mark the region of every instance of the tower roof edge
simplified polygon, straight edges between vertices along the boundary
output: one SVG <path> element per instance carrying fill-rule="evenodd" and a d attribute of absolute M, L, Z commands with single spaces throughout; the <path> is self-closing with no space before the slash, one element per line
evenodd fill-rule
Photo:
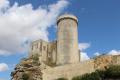
<path fill-rule="evenodd" d="M 75 15 L 71 14 L 64 14 L 60 16 L 57 18 L 57 24 L 61 21 L 59 20 L 66 19 L 72 19 L 76 21 L 78 24 L 78 19 Z"/>

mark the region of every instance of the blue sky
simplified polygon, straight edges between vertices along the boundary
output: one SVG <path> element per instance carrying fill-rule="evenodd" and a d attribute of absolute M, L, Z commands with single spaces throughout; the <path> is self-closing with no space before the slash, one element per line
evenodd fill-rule
<path fill-rule="evenodd" d="M 25 57 L 27 54 L 28 48 L 26 42 L 30 43 L 29 42 L 36 39 L 42 39 L 51 41 L 55 39 L 56 39 L 56 19 L 58 15 L 65 13 L 70 13 L 75 15 L 78 17 L 79 21 L 78 31 L 79 43 L 81 43 L 83 47 L 82 52 L 90 57 L 93 57 L 96 52 L 100 54 L 105 53 L 107 54 L 112 52 L 116 54 L 120 52 L 120 41 L 120 35 L 119 37 L 120 31 L 120 0 L 63 0 L 65 1 L 57 0 L 12 0 L 6 1 L 8 0 L 2 0 L 0 4 L 3 4 L 2 8 L 0 5 L 0 25 L 1 23 L 0 27 L 0 43 L 1 47 L 0 45 L 0 64 L 3 63 L 7 64 L 8 69 L 4 71 L 0 71 L 0 80 L 2 79 L 9 80 L 10 78 L 10 73 L 13 69 L 15 65 L 19 62 L 21 58 Z M 41 15 L 46 16 L 44 21 L 43 19 Z M 8 21 L 8 25 L 3 23 Z M 4 30 L 8 30 L 5 34 Z M 30 27 L 35 26 L 35 29 Z M 22 20 L 25 20 L 25 25 L 24 23 Z M 20 45 L 26 45 L 21 47 Z M 18 4 L 15 6 L 16 2 Z M 5 5 L 7 5 L 7 10 Z M 14 21 L 12 23 L 11 19 L 12 20 Z M 2 11 L 3 9 L 4 7 L 4 11 Z M 52 4 L 52 7 L 48 7 L 51 6 Z M 33 32 L 30 31 L 33 30 Z M 8 33 L 10 34 L 6 34 L 6 33 Z M 23 52 L 20 51 L 23 50 Z M 31 26 L 29 27 L 26 26 Z M 20 31 L 19 33 L 17 32 Z M 17 34 L 15 35 L 12 34 Z M 9 41 L 6 40 L 8 39 Z M 8 46 L 5 45 L 10 45 Z"/>

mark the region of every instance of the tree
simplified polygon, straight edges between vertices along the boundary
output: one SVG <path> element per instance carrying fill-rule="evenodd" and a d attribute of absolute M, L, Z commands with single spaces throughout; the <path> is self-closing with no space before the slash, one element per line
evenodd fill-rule
<path fill-rule="evenodd" d="M 39 60 L 39 56 L 40 55 L 36 54 L 32 56 L 33 62 L 33 64 L 38 65 L 40 65 Z"/>
<path fill-rule="evenodd" d="M 107 69 L 106 69 L 105 73 L 105 77 L 108 78 L 115 78 L 113 79 L 118 78 L 120 78 L 120 65 L 112 65 Z"/>
<path fill-rule="evenodd" d="M 120 65 L 113 65 L 108 68 L 105 68 L 107 69 L 103 71 L 101 70 L 96 70 L 96 71 L 89 74 L 85 74 L 81 76 L 74 77 L 72 80 L 103 80 L 108 78 L 115 79 L 120 79 Z"/>

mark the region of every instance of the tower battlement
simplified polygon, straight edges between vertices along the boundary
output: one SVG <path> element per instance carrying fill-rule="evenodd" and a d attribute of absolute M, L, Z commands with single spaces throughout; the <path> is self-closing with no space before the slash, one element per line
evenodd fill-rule
<path fill-rule="evenodd" d="M 67 19 L 71 19 L 75 21 L 76 21 L 77 25 L 78 23 L 78 18 L 75 16 L 71 14 L 66 14 L 59 16 L 57 19 L 57 24 L 62 20 Z"/>

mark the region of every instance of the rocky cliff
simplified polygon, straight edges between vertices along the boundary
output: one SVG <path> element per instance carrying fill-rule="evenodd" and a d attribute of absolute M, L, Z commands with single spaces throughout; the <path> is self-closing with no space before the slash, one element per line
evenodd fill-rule
<path fill-rule="evenodd" d="M 39 58 L 38 60 L 37 56 L 32 56 L 34 57 L 26 58 L 22 59 L 20 63 L 15 66 L 17 67 L 15 67 L 13 72 L 11 72 L 12 80 L 42 80 L 42 75 L 39 60 L 38 62 Z"/>

